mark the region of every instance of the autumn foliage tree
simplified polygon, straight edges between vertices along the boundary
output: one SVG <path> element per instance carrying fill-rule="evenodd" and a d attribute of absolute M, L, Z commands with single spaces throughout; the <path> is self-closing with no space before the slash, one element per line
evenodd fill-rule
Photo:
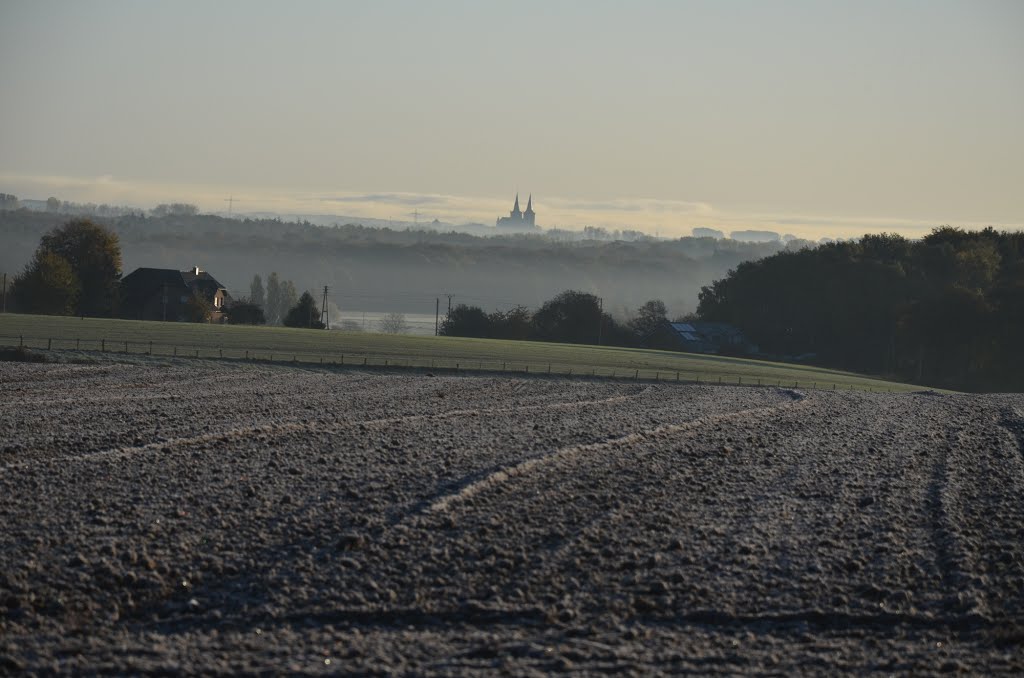
<path fill-rule="evenodd" d="M 52 315 L 69 315 L 75 312 L 80 290 L 78 281 L 67 261 L 63 257 L 40 248 L 22 274 L 15 279 L 12 294 L 17 309 L 25 312 Z"/>
<path fill-rule="evenodd" d="M 73 313 L 84 316 L 110 317 L 117 306 L 119 280 L 121 273 L 121 253 L 118 237 L 107 229 L 87 219 L 75 219 L 45 234 L 32 261 L 21 276 L 15 280 L 16 296 L 20 310 L 33 313 Z"/>

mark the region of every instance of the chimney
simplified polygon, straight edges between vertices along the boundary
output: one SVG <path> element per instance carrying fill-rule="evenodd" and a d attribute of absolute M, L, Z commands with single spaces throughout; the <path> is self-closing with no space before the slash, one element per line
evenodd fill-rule
<path fill-rule="evenodd" d="M 200 267 L 197 265 L 196 264 L 193 271 L 194 275 L 198 276 L 201 272 Z"/>

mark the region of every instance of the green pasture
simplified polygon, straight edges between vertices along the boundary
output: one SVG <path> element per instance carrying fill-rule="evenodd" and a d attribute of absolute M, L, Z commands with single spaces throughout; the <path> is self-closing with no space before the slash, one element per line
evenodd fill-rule
<path fill-rule="evenodd" d="M 876 379 L 869 376 L 808 366 L 726 357 L 629 348 L 447 337 L 430 337 L 264 327 L 195 324 L 11 314 L 0 314 L 0 344 L 40 349 L 94 351 L 171 356 L 353 365 L 585 375 L 651 380 L 733 384 L 797 386 L 807 388 L 907 391 L 920 387 Z"/>

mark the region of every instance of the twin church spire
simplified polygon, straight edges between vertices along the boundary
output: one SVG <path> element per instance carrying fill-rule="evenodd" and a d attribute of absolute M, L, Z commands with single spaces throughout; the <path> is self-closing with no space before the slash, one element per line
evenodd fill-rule
<path fill-rule="evenodd" d="M 535 220 L 535 213 L 532 207 L 532 193 L 529 195 L 528 204 L 525 211 L 520 211 L 519 200 L 519 196 L 517 191 L 515 198 L 514 205 L 508 217 L 499 218 L 495 226 L 510 228 L 523 228 L 532 229 L 536 227 Z"/>

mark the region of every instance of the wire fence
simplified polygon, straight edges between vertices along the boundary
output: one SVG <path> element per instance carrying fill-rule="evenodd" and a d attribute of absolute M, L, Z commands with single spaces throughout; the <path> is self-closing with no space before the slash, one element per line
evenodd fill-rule
<path fill-rule="evenodd" d="M 883 392 L 895 391 L 890 385 L 836 382 L 757 376 L 651 368 L 594 366 L 553 362 L 472 359 L 445 357 L 383 355 L 368 353 L 313 352 L 278 349 L 186 345 L 118 339 L 95 339 L 18 336 L 0 336 L 0 346 L 49 351 L 77 351 L 176 358 L 208 359 L 346 368 L 432 370 L 459 373 L 464 372 L 616 379 L 651 382 L 669 382 L 703 385 L 719 385 Z"/>

